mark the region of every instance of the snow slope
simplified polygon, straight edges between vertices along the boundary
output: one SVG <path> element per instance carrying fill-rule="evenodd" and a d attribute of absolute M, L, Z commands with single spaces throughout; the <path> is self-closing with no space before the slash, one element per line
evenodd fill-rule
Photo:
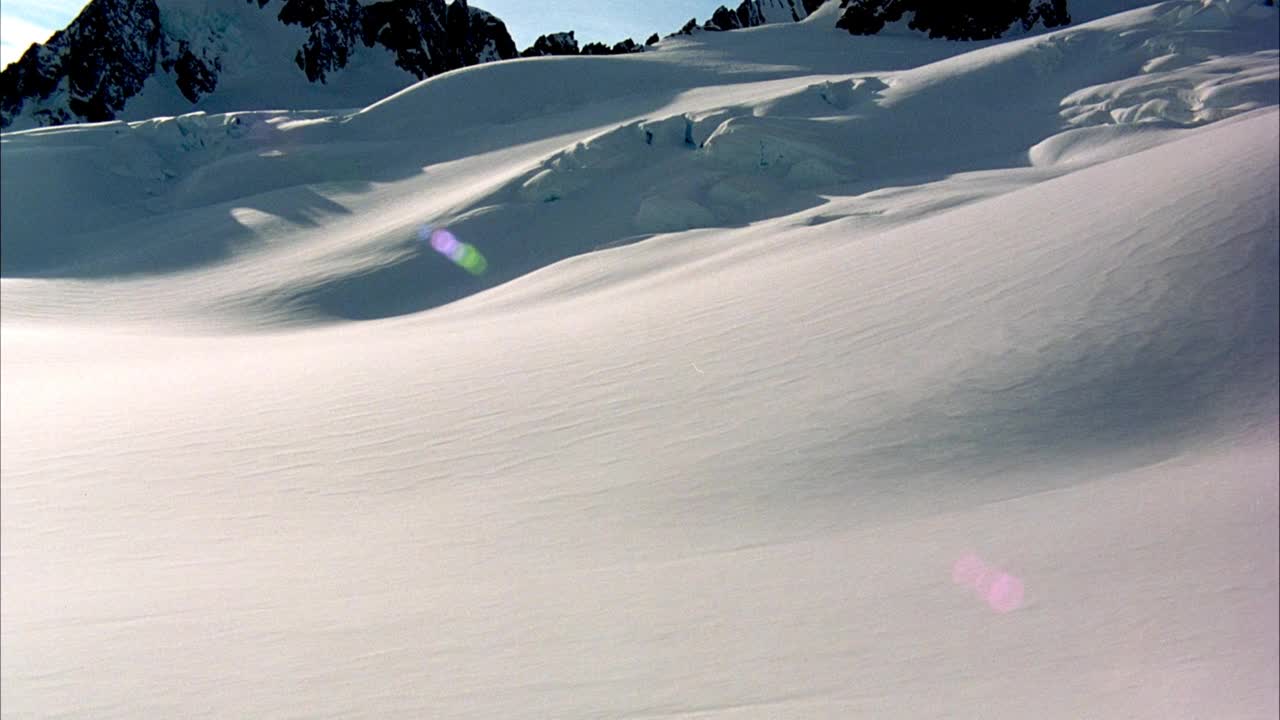
<path fill-rule="evenodd" d="M 1121 13 L 1097 0 L 1097 21 L 1005 43 L 938 43 L 907 35 L 852 39 L 820 20 L 668 41 L 656 52 L 623 57 L 526 59 L 443 74 L 350 115 L 287 111 L 201 115 L 3 134 L 3 149 L 0 679 L 3 717 L 1268 718 L 1280 713 L 1278 488 L 1280 59 L 1276 10 L 1255 2 L 1179 0 Z M 442 226 L 484 254 L 489 271 L 474 277 L 429 248 L 419 233 Z"/>

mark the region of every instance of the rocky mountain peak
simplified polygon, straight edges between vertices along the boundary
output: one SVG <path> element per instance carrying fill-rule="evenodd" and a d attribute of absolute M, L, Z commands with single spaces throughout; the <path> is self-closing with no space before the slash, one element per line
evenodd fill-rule
<path fill-rule="evenodd" d="M 216 92 L 229 65 L 258 63 L 263 57 L 274 57 L 271 47 L 239 46 L 229 51 L 224 35 L 264 38 L 272 33 L 246 33 L 244 28 L 213 26 L 227 21 L 194 17 L 173 0 L 93 0 L 73 22 L 43 45 L 32 46 L 18 61 L 0 72 L 0 127 L 8 128 L 21 118 L 25 125 L 47 125 L 115 119 L 149 82 L 174 88 L 190 104 Z M 494 16 L 461 0 L 385 0 L 363 6 L 358 0 L 248 0 L 233 17 L 240 24 L 304 29 L 305 35 L 292 60 L 307 83 L 324 83 L 347 67 L 358 53 L 390 53 L 396 66 L 406 73 L 404 84 L 470 65 L 518 56 L 505 25 Z M 190 109 L 173 103 L 164 110 L 178 115 Z"/>

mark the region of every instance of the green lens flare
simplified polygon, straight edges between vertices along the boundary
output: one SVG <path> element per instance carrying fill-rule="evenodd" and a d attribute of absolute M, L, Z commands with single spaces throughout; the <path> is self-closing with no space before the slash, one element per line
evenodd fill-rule
<path fill-rule="evenodd" d="M 470 273 L 477 276 L 482 275 L 487 269 L 487 261 L 481 253 L 473 246 L 464 242 L 462 245 L 462 251 L 455 260 L 457 264 Z"/>

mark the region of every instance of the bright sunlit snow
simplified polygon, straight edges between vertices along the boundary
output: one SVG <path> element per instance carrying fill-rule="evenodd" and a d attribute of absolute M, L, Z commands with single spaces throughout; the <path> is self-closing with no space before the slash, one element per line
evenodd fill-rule
<path fill-rule="evenodd" d="M 992 44 L 937 41 L 900 29 L 857 39 L 833 27 L 837 2 L 800 23 L 664 40 L 655 51 L 620 57 L 556 57 L 487 64 L 432 78 L 358 111 L 307 107 L 50 128 L 3 134 L 1 679 L 4 717 L 197 718 L 1189 718 L 1272 719 L 1280 710 L 1277 556 L 1280 52 L 1277 10 L 1257 0 L 1177 0 L 1160 4 L 1080 0 L 1073 27 Z"/>

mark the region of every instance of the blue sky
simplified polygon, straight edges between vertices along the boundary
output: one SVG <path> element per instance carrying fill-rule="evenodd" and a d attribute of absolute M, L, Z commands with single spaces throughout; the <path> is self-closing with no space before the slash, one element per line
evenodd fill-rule
<path fill-rule="evenodd" d="M 65 26 L 87 2 L 83 0 L 5 0 L 0 6 L 0 65 L 7 65 L 17 59 L 31 43 L 45 41 L 52 32 Z"/>
<path fill-rule="evenodd" d="M 546 0 L 539 2 L 524 0 L 475 0 L 472 5 L 489 10 L 506 22 L 518 48 L 524 49 L 540 34 L 574 29 L 580 43 L 599 41 L 611 43 L 630 37 L 641 43 L 653 31 L 665 35 L 675 31 L 692 16 L 704 21 L 719 4 L 730 4 L 725 0 Z M 67 25 L 87 2 L 83 0 L 5 0 L 0 7 L 0 66 L 15 61 L 32 43 L 43 42 L 56 30 Z"/>
<path fill-rule="evenodd" d="M 696 16 L 700 21 L 707 19 L 718 5 L 731 4 L 729 0 L 545 0 L 534 2 L 527 0 L 474 0 L 471 4 L 494 13 L 506 23 L 519 49 L 526 48 L 540 34 L 570 30 L 574 30 L 580 43 L 599 41 L 612 43 L 630 37 L 641 43 L 654 32 L 664 35 L 677 31 L 689 18 Z M 738 0 L 732 0 L 732 5 L 736 7 Z"/>

